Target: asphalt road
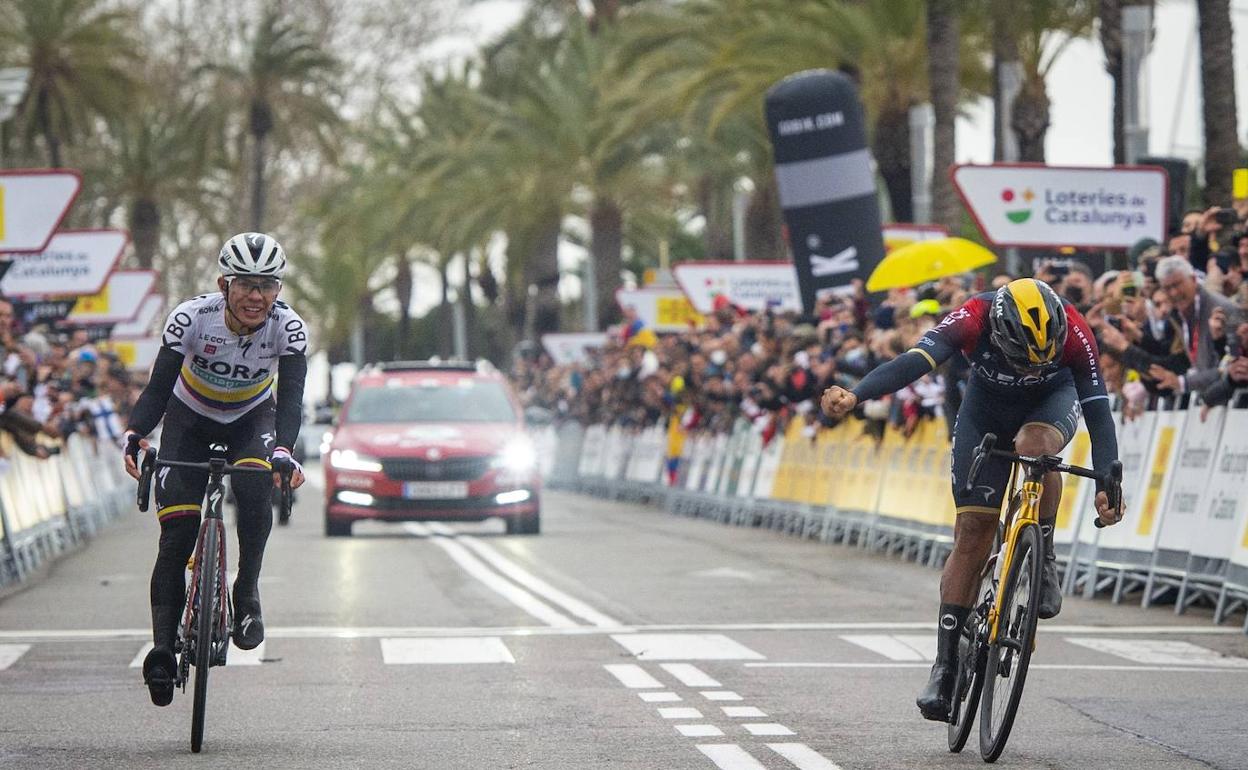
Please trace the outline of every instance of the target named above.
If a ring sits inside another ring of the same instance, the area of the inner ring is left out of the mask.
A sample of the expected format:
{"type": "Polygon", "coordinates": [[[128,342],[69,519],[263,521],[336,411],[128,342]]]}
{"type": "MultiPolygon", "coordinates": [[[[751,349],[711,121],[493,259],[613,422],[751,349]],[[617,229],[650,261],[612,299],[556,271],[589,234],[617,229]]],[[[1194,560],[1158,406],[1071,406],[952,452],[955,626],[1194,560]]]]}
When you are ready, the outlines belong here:
{"type": "MultiPolygon", "coordinates": [[[[972,767],[980,763],[974,739],[962,755],[947,753],[943,725],[922,721],[913,703],[933,654],[938,572],[847,548],[672,516],[654,508],[546,492],[542,536],[508,537],[499,522],[458,525],[364,525],[354,539],[324,539],[317,490],[301,495],[291,527],[273,530],[261,584],[269,639],[257,655],[231,650],[230,667],[213,669],[204,752],[189,752],[190,690],[164,710],[151,706],[137,667],[148,635],[147,582],[159,531],[153,516],[134,512],[29,588],[0,602],[0,768],[260,767],[265,768],[699,768],[799,770],[972,767]]],[[[1000,765],[1033,768],[1247,768],[1248,640],[1235,628],[1213,628],[1207,616],[1068,598],[1061,617],[1044,623],[1018,724],[1000,765]]]]}

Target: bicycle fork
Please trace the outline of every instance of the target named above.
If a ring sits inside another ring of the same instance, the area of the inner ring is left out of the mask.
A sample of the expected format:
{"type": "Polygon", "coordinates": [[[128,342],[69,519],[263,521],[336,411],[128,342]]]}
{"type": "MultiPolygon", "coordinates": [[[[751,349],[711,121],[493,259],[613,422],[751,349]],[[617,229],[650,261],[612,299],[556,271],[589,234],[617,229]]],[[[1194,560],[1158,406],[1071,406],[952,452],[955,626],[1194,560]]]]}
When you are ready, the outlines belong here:
{"type": "Polygon", "coordinates": [[[997,643],[999,634],[1001,617],[1003,608],[1001,604],[1005,591],[1000,582],[1011,574],[1015,547],[1020,533],[1024,527],[1039,522],[1037,513],[1042,491],[1042,483],[1028,480],[1023,483],[1021,492],[1022,500],[1018,513],[1010,523],[997,558],[995,580],[998,586],[993,603],[989,610],[989,643],[997,643]]]}

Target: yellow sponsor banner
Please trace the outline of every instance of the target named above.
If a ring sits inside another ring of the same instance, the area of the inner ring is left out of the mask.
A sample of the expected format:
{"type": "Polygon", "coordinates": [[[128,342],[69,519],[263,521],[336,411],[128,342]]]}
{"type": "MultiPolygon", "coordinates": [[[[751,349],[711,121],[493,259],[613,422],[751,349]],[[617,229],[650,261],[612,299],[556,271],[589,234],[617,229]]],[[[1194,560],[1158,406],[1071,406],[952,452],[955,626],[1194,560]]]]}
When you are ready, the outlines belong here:
{"type": "Polygon", "coordinates": [[[109,288],[107,282],[98,294],[81,296],[75,304],[70,314],[80,314],[103,315],[109,313],[109,288]]]}
{"type": "Polygon", "coordinates": [[[678,297],[660,297],[656,299],[657,315],[657,322],[659,326],[701,327],[706,319],[695,310],[686,297],[680,296],[678,297]]]}
{"type": "Polygon", "coordinates": [[[907,518],[906,501],[906,487],[910,483],[913,473],[912,469],[906,466],[908,452],[905,440],[898,431],[889,425],[885,430],[878,457],[878,463],[883,479],[883,484],[878,497],[878,512],[892,517],[907,518]]]}
{"type": "MultiPolygon", "coordinates": [[[[1062,494],[1056,520],[1056,529],[1065,530],[1071,526],[1074,510],[1078,500],[1078,492],[1083,480],[1079,477],[1072,474],[1064,474],[1062,494]]],[[[1086,431],[1080,430],[1075,436],[1069,461],[1070,465],[1086,467],[1090,453],[1090,436],[1086,431]]]]}
{"type": "Polygon", "coordinates": [[[1138,526],[1136,531],[1136,535],[1147,536],[1152,532],[1163,485],[1176,430],[1173,426],[1166,426],[1161,429],[1156,450],[1138,526]]]}
{"type": "Polygon", "coordinates": [[[814,450],[815,454],[813,474],[810,495],[810,502],[814,504],[831,504],[832,488],[836,464],[839,460],[838,445],[840,426],[832,429],[821,429],[817,432],[814,450]]]}

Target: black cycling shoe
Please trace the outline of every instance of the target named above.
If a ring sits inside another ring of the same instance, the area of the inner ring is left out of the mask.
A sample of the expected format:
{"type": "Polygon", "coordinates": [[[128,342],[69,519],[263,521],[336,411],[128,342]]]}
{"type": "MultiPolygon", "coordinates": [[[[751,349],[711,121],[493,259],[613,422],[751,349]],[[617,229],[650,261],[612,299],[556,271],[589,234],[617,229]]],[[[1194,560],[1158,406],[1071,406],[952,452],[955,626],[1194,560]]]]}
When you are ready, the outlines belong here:
{"type": "Polygon", "coordinates": [[[240,611],[236,618],[233,634],[234,644],[241,650],[252,650],[259,646],[264,640],[264,626],[258,605],[254,610],[250,609],[246,612],[240,611]]]}
{"type": "Polygon", "coordinates": [[[162,647],[154,647],[146,656],[143,663],[143,674],[145,683],[149,689],[149,694],[154,705],[163,707],[169,705],[173,698],[176,667],[176,660],[173,654],[169,649],[162,647]]]}
{"type": "Polygon", "coordinates": [[[1039,619],[1050,619],[1059,614],[1062,606],[1062,593],[1055,560],[1052,556],[1046,556],[1043,564],[1038,615],[1039,619]]]}
{"type": "Polygon", "coordinates": [[[957,671],[956,666],[938,662],[932,666],[929,681],[915,701],[924,719],[949,723],[953,692],[957,671]]]}

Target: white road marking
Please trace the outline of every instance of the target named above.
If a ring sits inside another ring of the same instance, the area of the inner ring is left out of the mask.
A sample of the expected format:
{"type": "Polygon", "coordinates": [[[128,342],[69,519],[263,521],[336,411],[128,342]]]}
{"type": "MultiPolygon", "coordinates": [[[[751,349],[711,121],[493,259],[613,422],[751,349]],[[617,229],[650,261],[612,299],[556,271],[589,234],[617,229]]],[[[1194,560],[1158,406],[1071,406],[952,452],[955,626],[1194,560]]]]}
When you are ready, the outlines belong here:
{"type": "Polygon", "coordinates": [[[662,692],[641,692],[637,694],[643,701],[652,703],[659,702],[677,702],[683,700],[678,694],[668,691],[662,692]]]}
{"type": "Polygon", "coordinates": [[[662,707],[657,709],[663,719],[702,719],[703,715],[697,708],[687,707],[662,707]]]}
{"type": "MultiPolygon", "coordinates": [[[[452,539],[444,537],[433,537],[430,541],[441,548],[468,574],[524,611],[548,625],[556,627],[573,627],[578,625],[575,621],[546,604],[529,592],[506,580],[488,568],[484,563],[474,556],[462,545],[452,539]]],[[[419,531],[425,528],[413,529],[414,522],[404,526],[411,531],[419,531]]]]}
{"type": "MultiPolygon", "coordinates": [[[[227,667],[250,666],[261,665],[266,642],[262,642],[256,648],[246,651],[239,649],[231,644],[227,654],[227,667]]],[[[154,645],[150,641],[141,647],[130,663],[128,667],[133,669],[142,667],[146,655],[150,652],[154,645]]]]}
{"type": "Polygon", "coordinates": [[[623,624],[617,620],[597,611],[584,602],[562,591],[524,569],[485,543],[471,536],[459,535],[455,541],[465,544],[504,575],[543,598],[594,626],[618,630],[623,624]]]}
{"type": "Polygon", "coordinates": [[[653,688],[661,688],[665,686],[658,680],[639,666],[634,664],[608,664],[603,667],[626,687],[634,689],[653,688]]]}
{"type": "Polygon", "coordinates": [[[747,706],[725,706],[720,708],[727,717],[736,718],[764,718],[768,715],[757,707],[747,706]]]}
{"type": "Polygon", "coordinates": [[[805,744],[799,743],[767,743],[768,747],[785,758],[800,770],[843,770],[840,766],[822,756],[805,744]]]}
{"type": "Polygon", "coordinates": [[[684,724],[680,725],[676,725],[676,729],[683,735],[687,737],[719,737],[724,735],[723,731],[713,725],[707,724],[693,724],[689,725],[684,724]]]}
{"type": "Polygon", "coordinates": [[[512,663],[516,660],[499,637],[465,637],[459,638],[421,639],[403,638],[382,638],[380,643],[383,660],[388,665],[512,663]]]}
{"type": "Polygon", "coordinates": [[[717,634],[635,634],[631,635],[611,635],[614,640],[641,660],[763,660],[764,656],[723,635],[717,634]]]}
{"type": "Polygon", "coordinates": [[[740,725],[752,735],[759,736],[783,736],[794,735],[794,732],[788,728],[778,723],[745,723],[740,725]]]}
{"type": "Polygon", "coordinates": [[[660,666],[687,687],[701,688],[716,688],[721,687],[720,683],[693,665],[681,663],[667,663],[660,666]]]}
{"type": "Polygon", "coordinates": [[[703,691],[700,694],[707,699],[713,701],[739,701],[743,700],[742,696],[732,691],[703,691]]]}
{"type": "MultiPolygon", "coordinates": [[[[578,625],[556,627],[548,626],[445,627],[435,626],[295,626],[266,628],[267,638],[344,639],[392,637],[483,636],[568,636],[634,633],[657,633],[731,631],[780,631],[935,630],[935,624],[930,622],[896,623],[863,623],[672,624],[635,625],[609,629],[578,625]]],[[[40,629],[0,631],[0,642],[105,640],[124,641],[140,641],[151,635],[150,628],[106,628],[102,629],[40,629]]],[[[1244,632],[1237,627],[1199,626],[1134,626],[1128,627],[1042,626],[1037,630],[1042,634],[1113,635],[1143,635],[1240,636],[1244,632]]]]}
{"type": "MultiPolygon", "coordinates": [[[[1052,664],[1041,664],[1032,662],[1028,668],[1035,669],[1079,671],[1130,672],[1147,672],[1216,673],[1220,674],[1233,673],[1248,673],[1248,669],[1223,667],[1219,668],[1200,668],[1188,666],[1112,665],[1052,664]]],[[[765,663],[744,663],[745,668],[816,668],[839,669],[927,669],[931,667],[926,663],[847,663],[825,662],[769,662],[765,663]]]]}
{"type": "Polygon", "coordinates": [[[935,640],[934,636],[870,635],[841,635],[841,639],[895,661],[912,661],[935,660],[935,640]]]}
{"type": "Polygon", "coordinates": [[[1207,667],[1248,668],[1248,659],[1228,656],[1185,641],[1164,640],[1094,638],[1069,637],[1068,642],[1096,651],[1106,653],[1142,664],[1163,665],[1191,665],[1207,667]]]}
{"type": "Polygon", "coordinates": [[[744,749],[735,744],[700,744],[696,747],[715,764],[721,770],[766,770],[765,766],[760,763],[744,749]]]}
{"type": "Polygon", "coordinates": [[[15,663],[30,649],[31,645],[27,644],[0,644],[0,671],[7,669],[15,663]]]}

